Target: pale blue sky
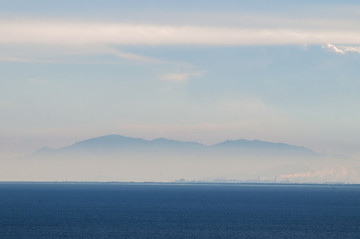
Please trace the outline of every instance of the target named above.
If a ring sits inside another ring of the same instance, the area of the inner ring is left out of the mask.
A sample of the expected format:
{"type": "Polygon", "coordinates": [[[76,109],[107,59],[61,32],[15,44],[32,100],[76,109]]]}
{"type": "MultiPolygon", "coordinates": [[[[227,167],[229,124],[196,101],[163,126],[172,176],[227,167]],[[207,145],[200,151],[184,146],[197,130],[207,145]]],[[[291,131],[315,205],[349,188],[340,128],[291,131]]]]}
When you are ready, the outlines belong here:
{"type": "Polygon", "coordinates": [[[288,143],[306,146],[320,152],[360,155],[360,114],[358,109],[360,102],[360,29],[358,25],[360,14],[360,4],[356,1],[273,1],[154,1],[14,1],[0,1],[0,157],[29,153],[43,146],[60,147],[82,139],[108,134],[119,134],[150,139],[157,137],[199,141],[207,144],[216,143],[226,139],[246,138],[288,143]]]}

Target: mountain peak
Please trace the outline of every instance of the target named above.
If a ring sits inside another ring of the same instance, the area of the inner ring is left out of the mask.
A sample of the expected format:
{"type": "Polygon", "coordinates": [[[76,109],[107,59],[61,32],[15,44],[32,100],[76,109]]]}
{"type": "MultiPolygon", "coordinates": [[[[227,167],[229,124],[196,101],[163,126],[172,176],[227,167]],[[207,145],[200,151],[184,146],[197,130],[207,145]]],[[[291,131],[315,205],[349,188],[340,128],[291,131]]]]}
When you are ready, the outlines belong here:
{"type": "Polygon", "coordinates": [[[270,153],[292,153],[311,154],[315,154],[311,149],[301,146],[292,145],[278,142],[277,143],[258,140],[257,139],[253,140],[240,139],[236,140],[227,140],[223,142],[210,146],[216,148],[220,148],[224,150],[233,150],[247,152],[270,153]]]}

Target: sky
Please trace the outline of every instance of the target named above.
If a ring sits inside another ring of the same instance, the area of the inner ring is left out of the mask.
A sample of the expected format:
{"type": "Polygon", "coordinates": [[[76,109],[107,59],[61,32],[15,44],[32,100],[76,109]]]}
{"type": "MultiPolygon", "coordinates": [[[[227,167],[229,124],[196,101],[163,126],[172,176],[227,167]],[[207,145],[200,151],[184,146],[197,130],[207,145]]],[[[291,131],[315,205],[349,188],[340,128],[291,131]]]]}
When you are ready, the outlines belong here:
{"type": "Polygon", "coordinates": [[[85,0],[65,0],[61,1],[43,0],[0,0],[0,158],[26,155],[44,146],[55,148],[65,146],[84,139],[110,134],[114,134],[151,139],[159,137],[213,144],[228,139],[254,139],[306,146],[317,152],[360,156],[360,79],[360,3],[356,1],[316,1],[245,0],[241,1],[189,0],[176,1],[154,0],[145,1],[85,0]]]}

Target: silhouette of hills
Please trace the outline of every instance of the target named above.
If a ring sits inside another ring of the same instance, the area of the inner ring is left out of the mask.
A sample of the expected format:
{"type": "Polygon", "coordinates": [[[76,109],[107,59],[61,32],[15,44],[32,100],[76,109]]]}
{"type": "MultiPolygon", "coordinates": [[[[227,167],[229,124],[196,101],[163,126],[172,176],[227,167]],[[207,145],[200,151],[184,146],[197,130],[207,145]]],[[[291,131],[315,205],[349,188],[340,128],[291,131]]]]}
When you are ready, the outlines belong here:
{"type": "Polygon", "coordinates": [[[160,138],[150,140],[119,135],[107,135],[77,142],[68,146],[55,149],[43,147],[31,155],[25,157],[28,167],[23,169],[22,173],[33,179],[41,176],[55,179],[90,180],[88,179],[111,181],[172,181],[180,178],[210,181],[222,180],[226,182],[233,180],[244,182],[301,182],[352,181],[359,179],[359,160],[349,158],[317,153],[308,148],[284,143],[269,142],[258,140],[248,140],[244,139],[230,140],[211,145],[204,145],[200,143],[160,138]]]}
{"type": "Polygon", "coordinates": [[[258,154],[286,154],[315,155],[317,154],[310,149],[305,147],[292,145],[283,143],[276,143],[257,140],[248,140],[244,139],[234,140],[229,140],[216,144],[208,146],[195,142],[181,141],[164,138],[157,138],[153,140],[148,140],[140,138],[136,138],[119,135],[106,135],[77,142],[74,144],[64,147],[56,149],[52,149],[45,147],[35,152],[36,155],[50,155],[56,153],[105,153],[103,154],[110,153],[133,152],[131,153],[155,151],[158,152],[176,152],[178,153],[199,151],[213,153],[223,153],[227,152],[231,153],[258,154]]]}
{"type": "Polygon", "coordinates": [[[304,154],[302,155],[309,154],[307,155],[315,154],[315,152],[308,148],[302,146],[298,146],[282,143],[276,143],[257,140],[250,140],[240,139],[238,140],[228,140],[211,146],[211,148],[221,149],[224,151],[234,151],[246,153],[265,153],[293,154],[291,153],[298,154],[304,154]]]}

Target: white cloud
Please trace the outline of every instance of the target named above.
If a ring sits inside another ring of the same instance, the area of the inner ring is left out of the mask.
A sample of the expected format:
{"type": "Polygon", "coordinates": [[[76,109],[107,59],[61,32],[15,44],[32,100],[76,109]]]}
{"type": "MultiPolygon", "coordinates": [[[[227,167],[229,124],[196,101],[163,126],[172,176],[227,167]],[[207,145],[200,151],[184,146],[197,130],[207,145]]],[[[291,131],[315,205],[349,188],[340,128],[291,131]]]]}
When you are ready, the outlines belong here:
{"type": "Polygon", "coordinates": [[[353,52],[360,53],[360,47],[358,46],[356,47],[342,47],[344,52],[353,52]]]}
{"type": "Polygon", "coordinates": [[[191,72],[187,73],[176,73],[160,75],[159,78],[160,80],[176,82],[184,82],[188,81],[192,79],[201,77],[204,74],[201,72],[191,72]]]}
{"type": "Polygon", "coordinates": [[[322,47],[327,49],[332,52],[345,55],[347,52],[351,52],[360,53],[360,47],[358,46],[336,46],[333,44],[328,43],[328,44],[322,46],[322,47]]]}
{"type": "Polygon", "coordinates": [[[141,55],[127,52],[124,52],[116,51],[115,50],[113,51],[108,52],[111,53],[119,57],[124,59],[138,61],[148,63],[159,64],[168,63],[168,62],[158,59],[141,55]]]}
{"type": "Polygon", "coordinates": [[[266,45],[289,44],[322,44],[325,42],[332,42],[344,44],[356,44],[360,43],[360,32],[353,29],[344,30],[338,29],[331,29],[323,28],[326,30],[283,27],[274,26],[254,27],[250,26],[228,27],[215,26],[175,25],[136,24],[114,23],[72,22],[59,21],[57,22],[42,22],[33,20],[25,22],[14,22],[0,21],[0,44],[30,44],[80,46],[89,45],[98,45],[102,46],[111,45],[215,45],[266,45]]]}
{"type": "Polygon", "coordinates": [[[321,46],[324,48],[326,48],[331,51],[337,53],[341,54],[345,54],[344,51],[336,47],[335,45],[328,43],[328,44],[321,46]]]}

